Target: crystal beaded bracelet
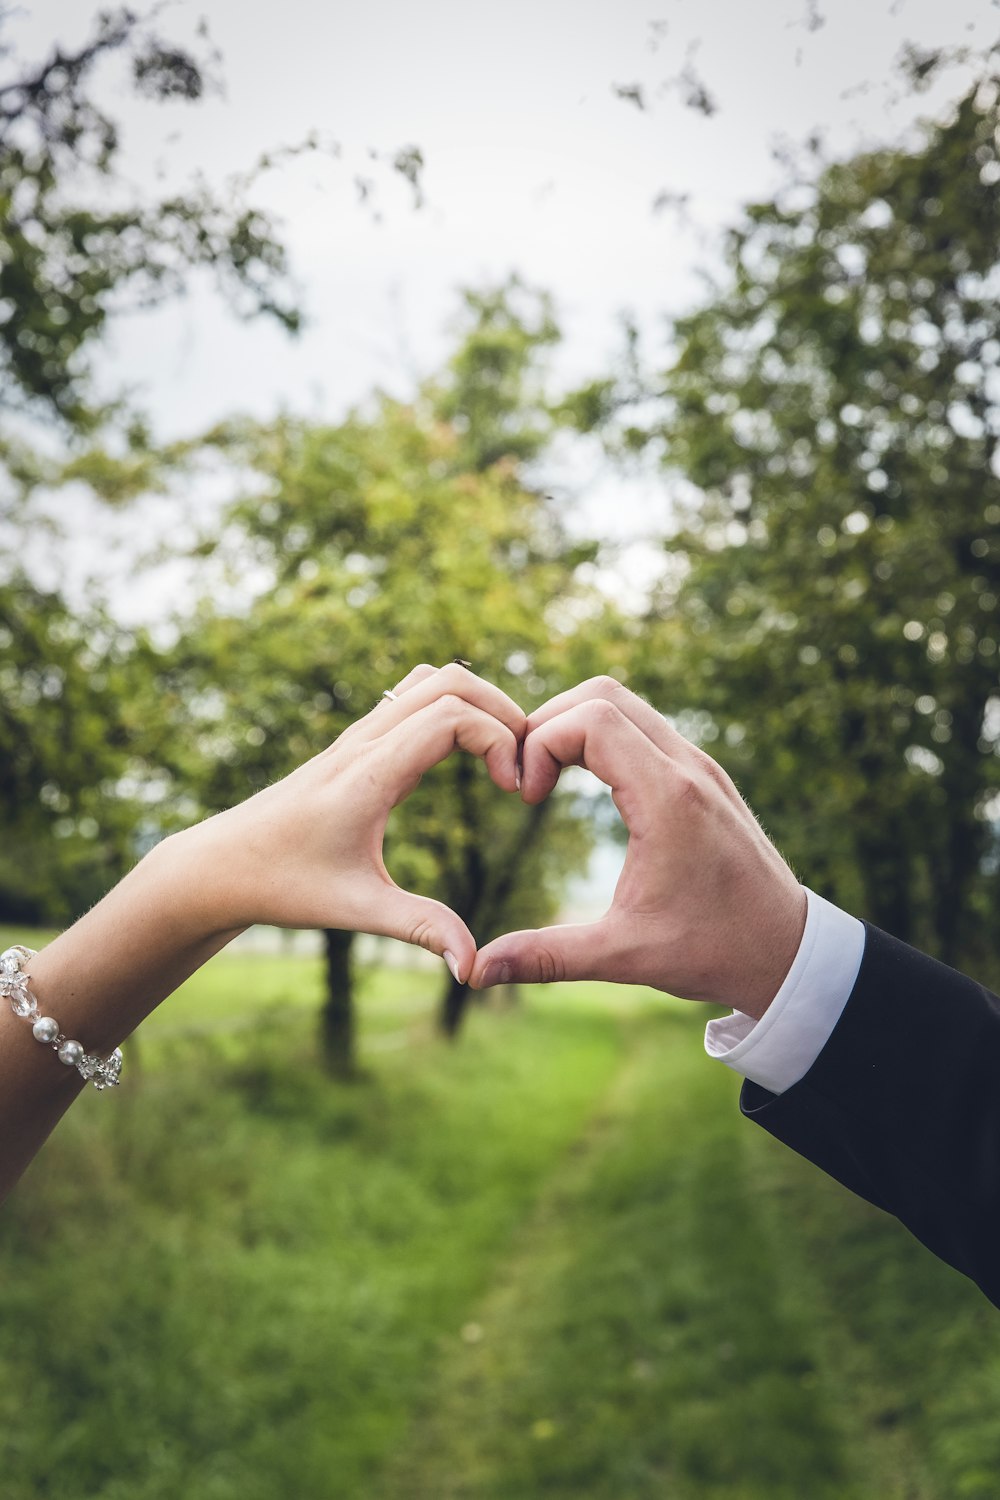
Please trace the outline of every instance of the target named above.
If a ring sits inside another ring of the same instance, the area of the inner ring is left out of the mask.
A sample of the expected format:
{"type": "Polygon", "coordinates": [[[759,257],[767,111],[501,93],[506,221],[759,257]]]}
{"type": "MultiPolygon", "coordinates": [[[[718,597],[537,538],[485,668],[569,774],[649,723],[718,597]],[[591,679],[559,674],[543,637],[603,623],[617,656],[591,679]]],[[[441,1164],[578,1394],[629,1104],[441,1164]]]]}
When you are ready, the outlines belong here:
{"type": "Polygon", "coordinates": [[[35,955],[35,951],[16,944],[0,954],[0,996],[8,996],[14,1014],[27,1020],[32,1024],[33,1035],[39,1042],[52,1048],[64,1065],[76,1067],[84,1079],[91,1081],[98,1090],[118,1086],[123,1059],[118,1047],[105,1060],[87,1053],[80,1042],[67,1038],[54,1018],[39,1014],[38,1001],[28,988],[29,974],[23,970],[25,963],[35,955]]]}

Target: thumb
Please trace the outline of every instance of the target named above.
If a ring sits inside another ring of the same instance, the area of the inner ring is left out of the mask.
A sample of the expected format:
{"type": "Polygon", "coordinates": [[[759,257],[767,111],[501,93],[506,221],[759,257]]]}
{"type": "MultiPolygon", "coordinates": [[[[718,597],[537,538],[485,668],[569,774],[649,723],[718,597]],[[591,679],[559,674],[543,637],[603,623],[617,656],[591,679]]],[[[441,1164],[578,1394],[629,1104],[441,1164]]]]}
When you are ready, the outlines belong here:
{"type": "Polygon", "coordinates": [[[583,925],[563,925],[508,933],[488,944],[478,953],[470,980],[471,985],[477,989],[510,982],[542,983],[603,977],[602,961],[607,945],[602,923],[583,925]]]}
{"type": "Polygon", "coordinates": [[[457,982],[467,982],[476,956],[476,944],[471,932],[461,918],[443,903],[408,892],[393,884],[382,887],[372,909],[376,914],[374,920],[369,916],[365,924],[369,931],[384,934],[424,948],[443,957],[457,982]]]}

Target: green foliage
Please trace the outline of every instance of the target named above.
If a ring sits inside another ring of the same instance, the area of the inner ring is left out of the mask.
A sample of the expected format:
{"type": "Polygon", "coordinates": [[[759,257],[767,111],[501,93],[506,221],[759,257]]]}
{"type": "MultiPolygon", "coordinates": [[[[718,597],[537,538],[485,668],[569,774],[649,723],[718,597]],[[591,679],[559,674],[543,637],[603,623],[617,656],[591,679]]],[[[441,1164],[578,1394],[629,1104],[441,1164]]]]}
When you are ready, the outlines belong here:
{"type": "MultiPolygon", "coordinates": [[[[620,625],[584,570],[595,549],[569,535],[553,505],[528,480],[522,459],[540,450],[546,406],[538,357],[557,336],[544,298],[534,314],[515,311],[525,294],[517,287],[467,300],[468,332],[440,377],[428,383],[411,406],[383,398],[335,428],[285,417],[271,424],[231,425],[210,435],[243,488],[221,525],[217,559],[229,562],[232,602],[205,601],[158,678],[149,714],[158,716],[177,788],[194,792],[206,812],[228,805],[317,752],[419,661],[438,665],[461,657],[527,708],[615,660],[620,625]],[[255,597],[239,583],[253,569],[255,597]]],[[[421,790],[393,815],[387,847],[388,866],[400,882],[450,903],[482,942],[517,922],[537,923],[553,912],[564,879],[579,870],[589,847],[588,822],[569,798],[533,811],[496,791],[481,768],[458,756],[428,775],[421,790]]]]}
{"type": "Polygon", "coordinates": [[[94,611],[84,622],[71,613],[59,596],[36,587],[20,574],[0,587],[0,823],[9,857],[0,863],[0,914],[18,920],[66,921],[94,902],[135,858],[143,830],[141,795],[147,773],[132,748],[139,728],[133,716],[133,640],[106,617],[94,611]]]}
{"type": "Polygon", "coordinates": [[[997,604],[1000,597],[1000,396],[998,79],[990,74],[912,149],[878,151],[835,165],[776,201],[753,206],[730,240],[727,281],[704,307],[677,325],[678,350],[655,431],[671,471],[681,475],[671,581],[662,591],[638,677],[660,701],[689,705],[688,725],[729,765],[789,855],[818,888],[953,962],[983,964],[996,959],[996,802],[1000,745],[997,604]]]}
{"type": "Polygon", "coordinates": [[[561,336],[548,295],[532,293],[515,277],[497,289],[465,293],[465,323],[456,352],[449,361],[443,381],[431,388],[434,410],[450,426],[455,436],[457,462],[479,472],[502,460],[530,460],[538,455],[551,435],[552,421],[541,358],[546,350],[558,344],[561,336]]]}
{"type": "MultiPolygon", "coordinates": [[[[124,189],[117,170],[119,127],[93,99],[92,80],[101,63],[116,53],[127,58],[135,92],[157,101],[199,101],[210,82],[204,60],[164,39],[125,8],[99,14],[91,38],[74,52],[56,46],[45,63],[23,69],[0,85],[0,371],[5,403],[59,416],[72,430],[92,426],[99,416],[91,399],[89,351],[113,308],[148,305],[181,292],[191,268],[208,268],[243,312],[269,312],[291,330],[298,325],[298,313],[282,293],[286,259],[266,217],[252,206],[223,204],[203,185],[155,202],[139,201],[124,189]]],[[[0,29],[11,19],[0,14],[0,29]]]]}
{"type": "MultiPolygon", "coordinates": [[[[150,305],[184,290],[189,272],[208,268],[243,314],[268,312],[293,329],[299,316],[284,294],[285,257],[264,216],[238,198],[225,204],[201,185],[159,201],[142,199],[119,177],[119,127],[96,101],[95,80],[108,59],[125,60],[134,91],[153,100],[197,102],[211,85],[207,59],[173,44],[135,13],[123,8],[98,15],[89,39],[75,51],[55,46],[45,62],[32,66],[18,62],[9,46],[0,49],[8,73],[0,88],[0,470],[6,501],[4,528],[11,562],[0,578],[0,750],[0,828],[16,854],[0,871],[0,910],[12,916],[66,921],[102,895],[164,824],[148,825],[143,804],[155,789],[139,705],[148,656],[99,606],[37,587],[17,566],[20,539],[36,514],[31,502],[45,484],[81,481],[110,503],[161,487],[166,466],[176,475],[182,447],[155,453],[141,421],[94,401],[91,356],[112,312],[150,305]],[[71,451],[113,412],[118,421],[105,450],[71,451]]],[[[0,12],[1,37],[12,13],[0,12]]]]}

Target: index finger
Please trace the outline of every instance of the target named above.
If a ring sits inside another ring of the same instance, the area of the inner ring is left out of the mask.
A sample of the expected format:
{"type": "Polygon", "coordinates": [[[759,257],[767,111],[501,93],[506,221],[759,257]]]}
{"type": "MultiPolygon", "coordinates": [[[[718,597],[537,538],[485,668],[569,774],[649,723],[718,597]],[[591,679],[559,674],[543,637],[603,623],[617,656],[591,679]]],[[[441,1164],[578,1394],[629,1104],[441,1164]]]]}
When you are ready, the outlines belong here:
{"type": "Polygon", "coordinates": [[[514,791],[517,785],[517,741],[510,729],[493,714],[451,693],[447,693],[420,707],[404,721],[398,723],[366,749],[365,755],[385,757],[389,764],[386,776],[395,805],[416,787],[425,771],[446,758],[456,749],[463,749],[483,760],[492,779],[504,791],[514,791]]]}
{"type": "Polygon", "coordinates": [[[606,701],[614,706],[659,748],[666,753],[681,758],[688,754],[696,755],[695,747],[667,722],[661,713],[614,678],[606,675],[588,679],[572,688],[555,696],[533,712],[528,719],[528,734],[536,732],[537,728],[571,709],[588,702],[606,701]]]}
{"type": "Polygon", "coordinates": [[[530,730],[522,750],[522,799],[531,805],[542,801],[554,788],[564,767],[571,765],[584,766],[611,788],[615,801],[627,823],[626,809],[634,805],[637,791],[649,786],[652,778],[671,767],[670,757],[660,750],[626,714],[604,698],[596,698],[579,703],[530,730]]]}
{"type": "Polygon", "coordinates": [[[499,688],[456,662],[437,669],[418,668],[400,685],[399,696],[393,699],[385,699],[362,721],[364,737],[371,739],[388,732],[425,707],[448,695],[461,699],[495,718],[508,729],[518,742],[526,733],[527,719],[519,705],[499,688]]]}

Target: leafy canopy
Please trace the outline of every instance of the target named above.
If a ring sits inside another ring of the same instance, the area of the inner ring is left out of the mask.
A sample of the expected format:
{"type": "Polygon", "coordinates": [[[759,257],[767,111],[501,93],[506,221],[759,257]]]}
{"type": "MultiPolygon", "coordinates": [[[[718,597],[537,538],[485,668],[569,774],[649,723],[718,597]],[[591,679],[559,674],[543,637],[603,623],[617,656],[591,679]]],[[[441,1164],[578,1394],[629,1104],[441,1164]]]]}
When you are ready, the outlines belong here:
{"type": "Polygon", "coordinates": [[[958,962],[995,943],[997,789],[1000,785],[1000,472],[996,458],[1000,424],[1000,108],[1000,79],[992,67],[912,149],[880,150],[829,166],[813,181],[751,208],[729,241],[726,281],[704,306],[676,325],[678,355],[665,375],[656,423],[646,433],[662,445],[676,501],[675,566],[650,625],[654,649],[636,669],[649,688],[690,706],[689,724],[725,758],[808,879],[849,905],[958,962]]]}

